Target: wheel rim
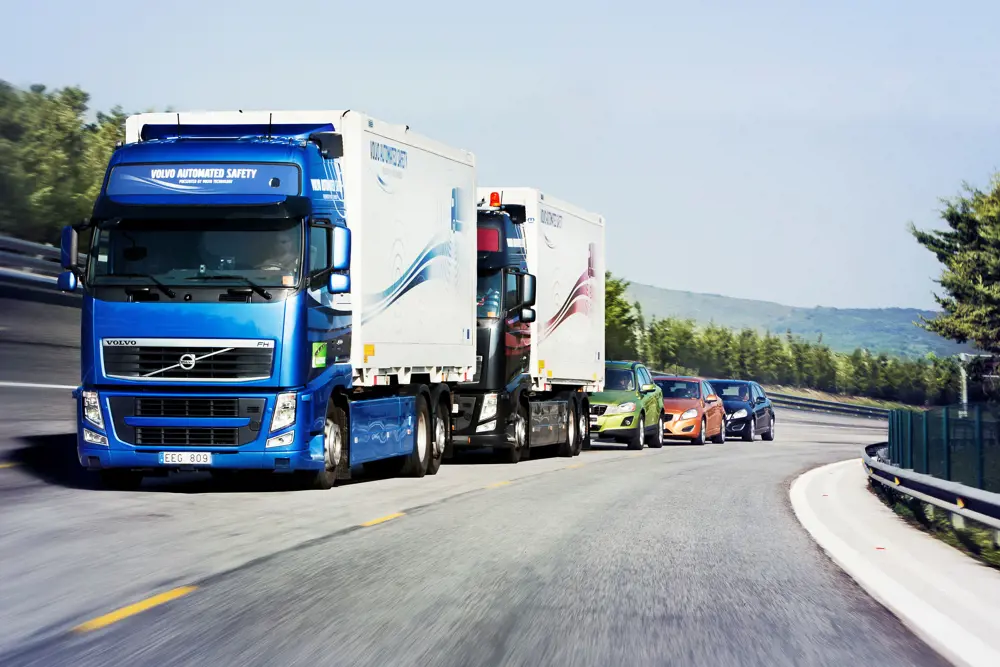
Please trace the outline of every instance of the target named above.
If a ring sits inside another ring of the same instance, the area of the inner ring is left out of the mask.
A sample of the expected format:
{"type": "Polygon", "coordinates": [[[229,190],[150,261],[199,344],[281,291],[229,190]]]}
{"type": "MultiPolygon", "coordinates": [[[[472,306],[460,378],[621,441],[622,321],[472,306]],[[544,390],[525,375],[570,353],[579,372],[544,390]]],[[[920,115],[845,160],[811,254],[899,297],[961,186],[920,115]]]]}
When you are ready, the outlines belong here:
{"type": "Polygon", "coordinates": [[[581,442],[586,435],[589,422],[588,418],[585,414],[581,413],[579,417],[578,424],[578,431],[580,434],[581,442]]]}
{"type": "Polygon", "coordinates": [[[515,424],[515,445],[518,450],[523,449],[526,439],[526,430],[525,421],[522,415],[520,413],[516,415],[515,424]]]}
{"type": "Polygon", "coordinates": [[[769,431],[769,435],[772,436],[774,435],[774,419],[773,416],[770,420],[769,431]]]}
{"type": "Polygon", "coordinates": [[[569,415],[567,426],[568,428],[568,446],[571,448],[575,446],[576,438],[576,422],[574,422],[572,418],[572,414],[569,415]]]}
{"type": "Polygon", "coordinates": [[[749,430],[751,441],[755,436],[755,425],[753,421],[749,421],[749,430]]]}
{"type": "Polygon", "coordinates": [[[662,415],[658,418],[657,429],[657,433],[656,440],[658,444],[662,444],[663,440],[663,432],[664,428],[662,415]]]}
{"type": "Polygon", "coordinates": [[[339,465],[342,449],[341,432],[339,427],[333,420],[328,418],[326,421],[325,432],[327,468],[333,471],[339,465]]]}
{"type": "Polygon", "coordinates": [[[701,423],[701,429],[699,439],[700,442],[705,442],[707,438],[706,437],[706,431],[707,429],[705,420],[703,419],[701,423]]]}
{"type": "Polygon", "coordinates": [[[726,425],[724,419],[720,424],[720,440],[723,442],[727,441],[726,440],[726,425]]]}
{"type": "Polygon", "coordinates": [[[645,428],[644,419],[640,415],[639,426],[639,443],[642,447],[645,443],[645,428]]]}
{"type": "Polygon", "coordinates": [[[435,419],[435,440],[434,449],[435,457],[440,457],[443,453],[446,436],[446,430],[445,421],[442,416],[438,415],[435,419]]]}
{"type": "Polygon", "coordinates": [[[416,438],[417,453],[420,460],[424,460],[428,449],[428,438],[426,426],[426,417],[422,412],[418,417],[418,426],[416,438]]]}

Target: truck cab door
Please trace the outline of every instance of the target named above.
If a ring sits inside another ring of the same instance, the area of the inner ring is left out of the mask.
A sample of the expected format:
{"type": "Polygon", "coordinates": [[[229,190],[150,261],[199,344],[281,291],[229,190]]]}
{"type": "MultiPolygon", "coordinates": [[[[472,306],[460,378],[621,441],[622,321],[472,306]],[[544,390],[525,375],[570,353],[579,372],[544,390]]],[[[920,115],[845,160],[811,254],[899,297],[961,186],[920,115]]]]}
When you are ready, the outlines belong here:
{"type": "Polygon", "coordinates": [[[530,360],[530,324],[521,321],[520,314],[522,301],[519,291],[519,273],[514,271],[505,271],[504,276],[504,289],[502,309],[505,314],[504,339],[505,378],[508,385],[527,371],[530,360]]]}

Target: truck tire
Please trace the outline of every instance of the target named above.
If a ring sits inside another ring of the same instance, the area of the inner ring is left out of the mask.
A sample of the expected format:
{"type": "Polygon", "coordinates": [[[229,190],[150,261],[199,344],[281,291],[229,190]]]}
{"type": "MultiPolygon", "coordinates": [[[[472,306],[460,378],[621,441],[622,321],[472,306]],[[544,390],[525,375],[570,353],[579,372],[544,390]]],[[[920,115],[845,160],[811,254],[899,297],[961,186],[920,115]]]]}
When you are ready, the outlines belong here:
{"type": "Polygon", "coordinates": [[[567,401],[567,417],[566,421],[567,429],[566,441],[558,445],[558,456],[563,457],[573,457],[577,444],[577,435],[576,406],[574,398],[570,396],[567,401]]]}
{"type": "Polygon", "coordinates": [[[405,458],[400,474],[407,477],[424,477],[428,469],[429,460],[432,454],[432,427],[430,411],[425,394],[421,393],[415,397],[415,413],[414,444],[413,451],[405,458]]]}
{"type": "Polygon", "coordinates": [[[589,417],[588,412],[582,401],[577,403],[577,427],[576,440],[573,453],[573,456],[579,456],[584,447],[584,442],[589,436],[589,417]]]}
{"type": "Polygon", "coordinates": [[[433,436],[432,449],[427,466],[427,475],[435,475],[440,468],[445,450],[447,446],[450,433],[450,415],[447,401],[441,401],[437,406],[434,412],[433,421],[433,436]]]}
{"type": "Polygon", "coordinates": [[[644,413],[640,413],[636,430],[628,444],[628,448],[634,450],[642,450],[645,444],[645,418],[644,413]]]}
{"type": "Polygon", "coordinates": [[[512,425],[514,441],[512,447],[494,450],[494,455],[499,462],[510,464],[515,464],[520,461],[525,452],[530,452],[530,428],[528,412],[523,402],[519,402],[512,425]]]}
{"type": "Polygon", "coordinates": [[[347,417],[346,410],[330,401],[324,429],[324,469],[314,471],[302,471],[299,475],[305,487],[320,490],[329,490],[335,485],[338,477],[338,469],[346,464],[345,460],[347,437],[347,417]]]}
{"type": "Polygon", "coordinates": [[[109,490],[127,491],[138,489],[141,484],[143,477],[142,473],[132,471],[125,469],[106,469],[99,472],[99,478],[102,487],[109,490]]]}
{"type": "Polygon", "coordinates": [[[581,442],[580,447],[580,451],[586,451],[591,449],[591,438],[589,412],[590,412],[588,404],[584,403],[582,406],[580,418],[581,425],[580,432],[580,438],[581,442]]]}

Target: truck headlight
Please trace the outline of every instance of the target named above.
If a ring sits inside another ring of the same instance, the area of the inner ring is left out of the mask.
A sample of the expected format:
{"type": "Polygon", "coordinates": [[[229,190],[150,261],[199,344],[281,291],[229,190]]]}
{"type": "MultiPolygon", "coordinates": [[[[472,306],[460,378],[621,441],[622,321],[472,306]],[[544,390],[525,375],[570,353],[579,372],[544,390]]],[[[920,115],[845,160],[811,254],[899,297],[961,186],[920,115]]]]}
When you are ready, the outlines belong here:
{"type": "Polygon", "coordinates": [[[99,397],[97,391],[82,391],[83,411],[84,418],[92,424],[101,429],[104,428],[103,416],[100,408],[99,397]]]}
{"type": "Polygon", "coordinates": [[[85,428],[83,431],[84,440],[89,444],[99,445],[107,447],[109,444],[106,436],[97,433],[85,428]]]}
{"type": "Polygon", "coordinates": [[[294,440],[295,430],[270,438],[266,442],[266,448],[279,447],[284,447],[292,444],[294,440]]]}
{"type": "Polygon", "coordinates": [[[680,415],[680,419],[684,420],[696,418],[697,414],[697,409],[689,409],[680,415]]]}
{"type": "Polygon", "coordinates": [[[633,402],[627,402],[614,406],[610,406],[607,411],[607,413],[612,414],[630,413],[635,411],[637,405],[633,402]]]}
{"type": "Polygon", "coordinates": [[[729,417],[732,419],[738,419],[746,417],[748,413],[746,409],[740,409],[734,413],[729,417]]]}
{"type": "Polygon", "coordinates": [[[274,432],[287,427],[295,423],[296,415],[297,396],[295,392],[278,394],[277,398],[271,424],[270,431],[274,432]]]}
{"type": "Polygon", "coordinates": [[[498,393],[490,393],[484,395],[482,409],[479,417],[480,421],[490,419],[496,416],[497,412],[498,398],[498,393]]]}

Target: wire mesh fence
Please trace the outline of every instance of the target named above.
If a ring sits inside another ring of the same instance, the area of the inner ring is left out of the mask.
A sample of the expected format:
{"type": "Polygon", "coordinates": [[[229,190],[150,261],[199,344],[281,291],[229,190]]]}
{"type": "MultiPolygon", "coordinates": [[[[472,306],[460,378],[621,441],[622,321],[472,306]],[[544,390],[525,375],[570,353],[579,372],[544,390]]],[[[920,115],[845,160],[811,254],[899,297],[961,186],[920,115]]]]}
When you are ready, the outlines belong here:
{"type": "Polygon", "coordinates": [[[907,410],[892,410],[889,417],[889,457],[894,465],[987,491],[1000,492],[1000,405],[989,403],[963,405],[934,408],[925,411],[907,410]]]}

